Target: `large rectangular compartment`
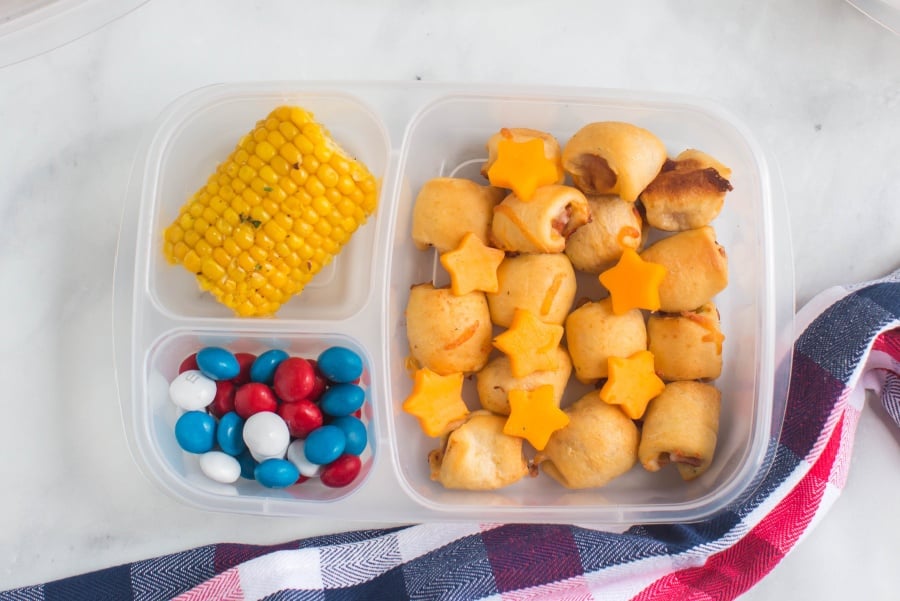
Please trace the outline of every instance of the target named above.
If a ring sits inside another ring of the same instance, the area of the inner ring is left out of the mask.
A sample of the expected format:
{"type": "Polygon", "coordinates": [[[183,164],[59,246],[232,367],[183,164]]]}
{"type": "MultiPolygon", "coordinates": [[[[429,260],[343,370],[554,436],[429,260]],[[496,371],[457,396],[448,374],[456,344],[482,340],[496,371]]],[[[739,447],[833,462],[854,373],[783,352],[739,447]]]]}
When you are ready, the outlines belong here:
{"type": "Polygon", "coordinates": [[[204,509],[266,514],[394,521],[466,519],[517,522],[575,522],[620,527],[635,523],[692,521],[707,516],[747,493],[769,466],[769,442],[781,425],[789,350],[781,338],[794,306],[786,220],[765,156],[745,127],[719,107],[701,100],[607,90],[383,83],[317,83],[277,82],[210,86],[178,99],[161,115],[137,159],[126,202],[116,268],[116,358],[124,423],[135,458],[146,474],[178,499],[204,509]],[[731,167],[733,189],[713,227],[729,255],[730,283],[717,299],[726,338],[723,375],[716,382],[724,394],[719,443],[713,468],[697,480],[685,484],[672,469],[651,475],[638,467],[599,490],[568,491],[543,475],[494,492],[448,491],[430,479],[427,456],[437,445],[400,406],[411,390],[404,313],[410,285],[434,279],[446,281],[434,253],[417,250],[410,237],[412,206],[418,189],[430,178],[451,175],[477,179],[487,138],[502,127],[528,127],[552,132],[563,144],[581,125],[600,120],[628,121],[656,133],[672,156],[687,148],[699,148],[731,167]],[[191,275],[164,262],[160,248],[161,232],[182,204],[252,125],[276,106],[287,103],[308,107],[342,145],[362,159],[381,180],[379,208],[332,264],[272,319],[239,319],[198,290],[191,275]],[[336,493],[312,482],[274,493],[251,483],[213,486],[198,482],[196,466],[177,447],[169,427],[176,414],[160,383],[173,377],[181,354],[196,349],[212,339],[258,350],[272,343],[311,354],[331,341],[341,341],[361,352],[369,373],[367,426],[372,444],[362,476],[350,488],[336,493]]]}

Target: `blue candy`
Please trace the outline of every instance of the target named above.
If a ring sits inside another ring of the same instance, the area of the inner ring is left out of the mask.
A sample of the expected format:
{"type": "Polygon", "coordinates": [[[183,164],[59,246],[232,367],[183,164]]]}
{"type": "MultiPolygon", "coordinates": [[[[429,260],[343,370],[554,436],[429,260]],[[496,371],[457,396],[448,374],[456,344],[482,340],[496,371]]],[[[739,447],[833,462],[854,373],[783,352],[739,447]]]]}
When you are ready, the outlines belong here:
{"type": "Polygon", "coordinates": [[[333,385],[324,392],[320,399],[320,408],[325,414],[336,417],[348,416],[353,413],[362,406],[365,400],[365,393],[362,388],[354,384],[350,384],[343,383],[333,385]]]}
{"type": "Polygon", "coordinates": [[[353,382],[361,376],[363,371],[363,363],[361,358],[358,354],[347,348],[338,346],[333,346],[322,352],[317,359],[317,366],[321,373],[329,380],[336,383],[348,383],[353,382]]]}
{"type": "Polygon", "coordinates": [[[202,411],[190,411],[185,413],[177,420],[174,431],[177,442],[182,449],[191,453],[201,454],[212,450],[216,439],[216,426],[215,419],[210,415],[202,411]]]}
{"type": "Polygon", "coordinates": [[[255,478],[261,485],[270,488],[283,488],[293,485],[299,478],[300,474],[298,469],[290,462],[284,459],[270,458],[257,465],[255,469],[255,478]]]}
{"type": "Polygon", "coordinates": [[[304,451],[306,458],[311,462],[316,464],[323,465],[330,463],[339,457],[344,451],[346,444],[346,437],[342,429],[333,425],[325,425],[311,432],[305,440],[304,451]]]}
{"type": "Polygon", "coordinates": [[[258,464],[248,449],[245,449],[236,457],[241,467],[241,477],[250,480],[255,480],[255,469],[258,464]]]}
{"type": "Polygon", "coordinates": [[[359,455],[364,451],[367,445],[367,432],[365,424],[357,418],[352,416],[345,416],[332,420],[331,425],[336,426],[344,432],[346,440],[345,444],[344,453],[359,455]]]}
{"type": "Polygon", "coordinates": [[[196,359],[199,370],[206,376],[214,380],[229,380],[237,376],[240,371],[240,364],[232,352],[220,347],[206,347],[197,352],[196,359]]]}
{"type": "Polygon", "coordinates": [[[255,359],[250,369],[250,381],[268,384],[272,383],[275,371],[280,363],[289,357],[288,353],[280,349],[272,349],[261,354],[255,359]]]}
{"type": "Polygon", "coordinates": [[[219,421],[216,432],[216,439],[218,444],[222,451],[229,455],[236,457],[242,453],[246,447],[243,437],[243,432],[244,420],[235,412],[229,412],[222,416],[219,421]]]}

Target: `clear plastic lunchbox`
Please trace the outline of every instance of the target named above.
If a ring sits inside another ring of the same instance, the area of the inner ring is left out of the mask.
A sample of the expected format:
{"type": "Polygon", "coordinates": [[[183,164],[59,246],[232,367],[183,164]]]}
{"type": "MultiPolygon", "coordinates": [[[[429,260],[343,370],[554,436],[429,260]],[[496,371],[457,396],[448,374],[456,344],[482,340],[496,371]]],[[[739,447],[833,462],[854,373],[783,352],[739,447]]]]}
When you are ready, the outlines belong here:
{"type": "Polygon", "coordinates": [[[117,373],[123,422],[136,463],[163,490],[187,504],[209,510],[269,515],[406,522],[458,520],[579,523],[618,528],[637,523],[688,522],[707,517],[751,493],[772,462],[772,444],[781,430],[790,364],[793,276],[787,213],[773,165],[745,126],[716,103],[653,93],[577,88],[374,82],[265,82],[218,85],[199,89],[173,102],[158,118],[138,152],[126,197],[115,272],[114,327],[117,373]],[[725,337],[723,373],[716,383],[722,392],[722,413],[715,460],[709,470],[696,480],[684,483],[673,468],[650,474],[639,465],[600,489],[567,490],[544,474],[495,491],[452,491],[431,480],[427,456],[440,442],[423,434],[416,420],[400,407],[411,391],[404,312],[410,286],[425,281],[447,282],[433,251],[418,251],[410,237],[412,207],[418,189],[431,177],[450,176],[478,178],[487,138],[502,127],[526,127],[552,132],[563,144],[581,125],[600,120],[627,121],[650,130],[664,142],[671,157],[687,148],[699,148],[731,167],[733,189],[713,226],[729,258],[730,285],[716,297],[725,337]],[[347,150],[365,163],[380,181],[379,207],[333,262],[272,318],[239,318],[199,289],[190,273],[166,262],[161,249],[162,232],[183,204],[256,121],[281,104],[297,104],[313,112],[347,150]],[[334,489],[312,480],[282,490],[265,489],[250,479],[222,485],[204,478],[195,457],[179,449],[172,430],[179,411],[167,397],[167,386],[185,355],[212,344],[253,353],[276,347],[309,358],[334,343],[353,348],[364,359],[367,402],[363,416],[370,440],[360,475],[349,487],[334,489]]]}

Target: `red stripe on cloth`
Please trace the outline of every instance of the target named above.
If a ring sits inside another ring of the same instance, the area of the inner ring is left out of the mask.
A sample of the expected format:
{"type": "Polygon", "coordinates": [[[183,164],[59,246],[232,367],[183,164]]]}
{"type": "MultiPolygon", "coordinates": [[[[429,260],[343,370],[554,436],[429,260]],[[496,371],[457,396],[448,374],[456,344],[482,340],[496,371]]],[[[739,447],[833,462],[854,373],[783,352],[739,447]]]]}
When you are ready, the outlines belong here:
{"type": "Polygon", "coordinates": [[[773,569],[806,530],[822,500],[834,464],[839,454],[844,423],[842,417],[819,458],[809,471],[773,510],[733,546],[709,557],[703,566],[684,569],[660,578],[632,599],[635,601],[666,600],[679,601],[687,599],[721,600],[732,599],[744,593],[773,569]]]}
{"type": "Polygon", "coordinates": [[[873,350],[877,350],[888,354],[896,361],[900,361],[900,329],[892,329],[884,332],[877,336],[873,344],[873,350]]]}
{"type": "Polygon", "coordinates": [[[237,567],[223,572],[190,590],[176,597],[173,601],[244,601],[245,598],[240,579],[240,572],[237,567]]]}

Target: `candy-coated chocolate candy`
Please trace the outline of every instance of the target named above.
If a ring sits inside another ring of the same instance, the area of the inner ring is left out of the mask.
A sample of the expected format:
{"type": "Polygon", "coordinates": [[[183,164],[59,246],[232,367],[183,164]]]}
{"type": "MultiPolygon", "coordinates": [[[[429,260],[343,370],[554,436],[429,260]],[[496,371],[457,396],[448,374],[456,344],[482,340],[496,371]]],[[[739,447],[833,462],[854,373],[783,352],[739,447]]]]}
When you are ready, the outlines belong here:
{"type": "Polygon", "coordinates": [[[313,402],[317,402],[328,386],[328,381],[322,374],[317,365],[317,361],[313,359],[308,360],[314,371],[315,375],[315,379],[314,388],[307,398],[313,402]]]}
{"type": "Polygon", "coordinates": [[[333,346],[322,352],[317,359],[317,365],[322,374],[330,381],[338,383],[352,383],[361,376],[363,369],[363,363],[360,356],[348,348],[337,346],[333,346]]]}
{"type": "Polygon", "coordinates": [[[216,417],[220,417],[229,412],[234,411],[234,404],[236,387],[232,380],[220,380],[216,382],[216,393],[214,399],[207,408],[210,413],[216,417]]]}
{"type": "Polygon", "coordinates": [[[265,411],[272,412],[276,410],[278,405],[276,397],[270,387],[265,384],[258,382],[251,382],[236,388],[234,407],[236,412],[243,418],[247,419],[254,414],[265,411]]]}
{"type": "Polygon", "coordinates": [[[343,453],[346,443],[346,438],[343,431],[336,426],[330,425],[325,425],[311,432],[305,440],[304,451],[305,457],[313,463],[322,465],[330,463],[336,459],[343,453]]]}
{"type": "Polygon", "coordinates": [[[226,349],[212,346],[201,349],[197,354],[196,359],[199,370],[208,377],[214,380],[228,380],[237,376],[240,371],[240,366],[234,355],[226,349]]]}
{"type": "Polygon", "coordinates": [[[290,442],[290,435],[288,427],[284,420],[274,412],[264,411],[252,415],[245,421],[243,429],[243,438],[246,445],[257,460],[276,457],[283,457],[290,442]]]}
{"type": "Polygon", "coordinates": [[[310,462],[306,457],[304,449],[305,441],[299,439],[293,441],[288,447],[286,455],[287,460],[294,464],[302,476],[309,478],[318,477],[324,466],[310,462]]]}
{"type": "Polygon", "coordinates": [[[238,456],[246,449],[246,445],[243,439],[243,433],[244,421],[237,413],[232,411],[225,414],[220,418],[216,431],[216,439],[218,444],[222,451],[231,456],[238,456]]]}
{"type": "Polygon", "coordinates": [[[345,454],[323,468],[320,479],[323,484],[330,487],[337,488],[346,486],[352,482],[360,472],[361,466],[361,460],[357,455],[345,454]]]}
{"type": "Polygon", "coordinates": [[[238,480],[241,474],[241,466],[237,459],[229,455],[219,451],[211,451],[201,455],[199,461],[201,471],[208,477],[216,482],[225,483],[232,483],[238,480]]]}
{"type": "Polygon", "coordinates": [[[341,383],[333,385],[324,392],[320,400],[320,406],[323,413],[336,417],[338,417],[350,415],[362,406],[365,400],[365,393],[362,388],[354,384],[341,383]]]}
{"type": "Polygon", "coordinates": [[[299,357],[290,357],[279,363],[273,375],[273,388],[278,398],[289,403],[308,398],[315,386],[316,372],[308,361],[299,357]]]}
{"type": "Polygon", "coordinates": [[[271,458],[262,462],[256,467],[254,472],[256,480],[262,485],[269,488],[284,488],[293,485],[298,479],[300,474],[296,466],[290,462],[283,459],[271,458]]]}
{"type": "Polygon", "coordinates": [[[236,458],[240,464],[241,472],[241,477],[250,480],[255,480],[255,469],[258,463],[252,456],[249,450],[245,448],[236,458]]]}
{"type": "Polygon", "coordinates": [[[177,375],[169,385],[169,397],[179,407],[187,411],[194,411],[206,408],[214,400],[217,390],[215,381],[203,375],[199,370],[188,370],[177,375]]]}
{"type": "Polygon", "coordinates": [[[201,454],[212,450],[216,436],[216,426],[215,419],[207,413],[202,411],[188,411],[180,416],[175,425],[175,437],[180,447],[187,452],[201,454]]]}
{"type": "Polygon", "coordinates": [[[199,371],[198,365],[196,359],[197,353],[193,353],[185,358],[180,365],[178,371],[179,374],[190,370],[195,370],[199,371]]]}
{"type": "Polygon", "coordinates": [[[277,411],[278,415],[282,417],[287,424],[291,435],[296,438],[305,438],[313,431],[323,425],[323,416],[319,406],[307,399],[304,399],[297,402],[287,403],[282,403],[278,406],[277,411]]]}
{"type": "Polygon", "coordinates": [[[280,349],[273,349],[260,354],[254,361],[250,370],[250,375],[251,381],[268,384],[272,383],[275,371],[280,363],[289,357],[285,351],[280,349]]]}
{"type": "Polygon", "coordinates": [[[250,370],[257,357],[255,354],[244,352],[235,353],[235,357],[240,367],[239,374],[232,379],[235,385],[238,386],[245,384],[251,381],[250,370]]]}
{"type": "Polygon", "coordinates": [[[352,416],[345,416],[334,419],[329,423],[338,427],[344,432],[346,440],[344,452],[348,454],[359,455],[364,451],[367,445],[367,432],[365,424],[357,418],[352,416]]]}

